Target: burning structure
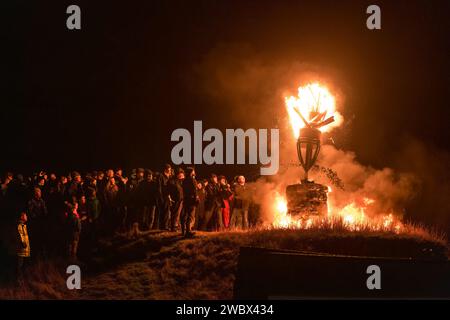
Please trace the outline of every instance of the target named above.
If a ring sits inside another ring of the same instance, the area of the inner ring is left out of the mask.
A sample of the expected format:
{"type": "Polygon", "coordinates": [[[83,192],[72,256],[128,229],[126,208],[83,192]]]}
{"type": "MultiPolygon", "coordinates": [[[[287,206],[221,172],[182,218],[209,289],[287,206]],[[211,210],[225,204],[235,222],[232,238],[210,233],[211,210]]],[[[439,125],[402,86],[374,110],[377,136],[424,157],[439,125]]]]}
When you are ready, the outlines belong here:
{"type": "MultiPolygon", "coordinates": [[[[284,228],[296,228],[307,229],[313,227],[333,228],[340,226],[352,231],[368,230],[375,231],[388,231],[399,232],[405,227],[395,214],[391,199],[380,202],[376,198],[377,194],[373,176],[366,174],[363,169],[358,171],[358,181],[368,180],[363,185],[373,187],[359,190],[343,190],[326,185],[322,178],[319,183],[310,179],[308,174],[315,165],[322,147],[329,151],[334,148],[323,144],[323,136],[342,123],[344,119],[336,109],[335,99],[327,88],[317,83],[312,83],[298,88],[298,96],[290,96],[285,99],[286,106],[296,143],[299,165],[303,168],[304,176],[295,183],[286,186],[285,195],[281,195],[281,190],[275,192],[273,209],[275,213],[272,226],[284,228]]],[[[394,177],[388,174],[379,174],[384,189],[390,186],[396,190],[404,187],[401,182],[397,183],[394,177]]],[[[347,165],[354,166],[350,161],[347,165]]]]}
{"type": "Polygon", "coordinates": [[[328,212],[327,199],[328,187],[324,185],[308,180],[308,172],[314,165],[320,152],[321,144],[321,130],[335,121],[334,115],[329,113],[334,112],[334,100],[329,91],[318,84],[310,84],[299,88],[299,98],[291,97],[286,100],[288,111],[292,121],[294,133],[297,137],[297,154],[300,164],[304,170],[304,177],[299,184],[290,185],[286,187],[287,209],[287,214],[305,219],[312,215],[324,215],[328,212]]]}

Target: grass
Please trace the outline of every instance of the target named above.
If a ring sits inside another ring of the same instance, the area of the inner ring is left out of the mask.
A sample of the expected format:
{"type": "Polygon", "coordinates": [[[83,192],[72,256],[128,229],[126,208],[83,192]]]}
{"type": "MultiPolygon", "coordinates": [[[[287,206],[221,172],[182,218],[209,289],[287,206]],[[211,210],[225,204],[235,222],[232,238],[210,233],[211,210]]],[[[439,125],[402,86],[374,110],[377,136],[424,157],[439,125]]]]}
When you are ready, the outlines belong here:
{"type": "Polygon", "coordinates": [[[25,274],[22,282],[18,285],[11,283],[4,284],[0,289],[0,299],[40,300],[41,299],[67,299],[76,298],[76,295],[66,289],[66,276],[64,273],[67,263],[62,260],[40,260],[32,265],[33,272],[25,274]]]}
{"type": "Polygon", "coordinates": [[[421,227],[408,226],[409,231],[401,233],[363,230],[349,232],[336,226],[331,230],[323,226],[302,230],[286,229],[257,230],[246,232],[234,232],[214,233],[198,232],[193,239],[183,239],[176,233],[151,231],[143,234],[137,239],[129,240],[121,236],[102,241],[97,255],[81,265],[82,273],[82,290],[68,291],[65,284],[67,263],[61,261],[49,262],[40,262],[33,267],[34,272],[29,274],[24,284],[20,287],[10,287],[0,288],[0,298],[5,299],[232,299],[239,247],[248,246],[304,251],[322,252],[336,254],[393,257],[408,257],[420,259],[447,259],[447,242],[441,235],[427,231],[421,227]]]}

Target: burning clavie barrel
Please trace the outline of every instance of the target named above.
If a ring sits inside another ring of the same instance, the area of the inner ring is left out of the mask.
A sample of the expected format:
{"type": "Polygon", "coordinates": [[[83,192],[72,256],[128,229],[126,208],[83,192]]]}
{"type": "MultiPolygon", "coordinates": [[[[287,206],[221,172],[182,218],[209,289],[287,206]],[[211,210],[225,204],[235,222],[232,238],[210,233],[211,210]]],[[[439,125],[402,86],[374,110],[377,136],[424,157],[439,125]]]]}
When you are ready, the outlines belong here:
{"type": "Polygon", "coordinates": [[[314,165],[317,160],[320,151],[321,143],[321,129],[335,121],[334,115],[330,115],[334,111],[334,99],[327,89],[322,87],[318,84],[310,84],[304,87],[300,87],[298,98],[292,97],[286,99],[286,102],[292,125],[297,138],[297,153],[300,164],[303,168],[305,173],[304,177],[299,184],[289,185],[286,190],[288,214],[295,216],[300,216],[319,215],[327,213],[327,197],[328,187],[308,180],[308,172],[314,165]]]}

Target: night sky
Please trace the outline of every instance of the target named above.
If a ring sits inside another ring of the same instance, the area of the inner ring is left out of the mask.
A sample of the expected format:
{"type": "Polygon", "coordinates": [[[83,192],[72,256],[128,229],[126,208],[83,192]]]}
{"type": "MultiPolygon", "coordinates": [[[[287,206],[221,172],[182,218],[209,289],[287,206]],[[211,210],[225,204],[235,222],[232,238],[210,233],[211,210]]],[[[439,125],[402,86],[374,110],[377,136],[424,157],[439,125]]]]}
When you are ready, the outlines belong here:
{"type": "MultiPolygon", "coordinates": [[[[247,1],[42,1],[6,0],[1,3],[3,18],[1,108],[2,148],[0,170],[37,170],[42,167],[51,170],[86,170],[110,167],[149,167],[157,169],[170,159],[170,133],[180,126],[192,130],[193,120],[203,120],[205,128],[270,128],[280,126],[278,122],[284,111],[283,92],[293,93],[305,75],[311,73],[330,82],[343,96],[343,112],[348,122],[335,137],[338,147],[355,151],[361,162],[375,167],[398,166],[398,155],[409,141],[418,141],[443,154],[450,151],[448,87],[450,70],[448,39],[450,3],[446,1],[247,1]],[[382,8],[382,30],[372,32],[366,28],[366,6],[376,3],[382,8]],[[82,28],[79,32],[66,30],[66,7],[71,4],[80,5],[82,12],[82,28]]],[[[232,175],[234,168],[222,167],[215,169],[232,175]]]]}

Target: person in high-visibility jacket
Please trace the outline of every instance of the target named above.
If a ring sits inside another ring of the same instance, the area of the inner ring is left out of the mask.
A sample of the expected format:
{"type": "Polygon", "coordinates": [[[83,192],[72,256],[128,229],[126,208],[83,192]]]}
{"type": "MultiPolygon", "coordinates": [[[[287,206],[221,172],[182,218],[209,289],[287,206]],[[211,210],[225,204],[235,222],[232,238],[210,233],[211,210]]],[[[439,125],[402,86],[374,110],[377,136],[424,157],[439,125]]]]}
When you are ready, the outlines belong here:
{"type": "Polygon", "coordinates": [[[21,280],[23,277],[23,272],[24,266],[27,262],[31,252],[30,247],[30,243],[28,235],[27,226],[26,224],[27,220],[27,215],[24,211],[20,215],[17,226],[17,280],[21,280]]]}

